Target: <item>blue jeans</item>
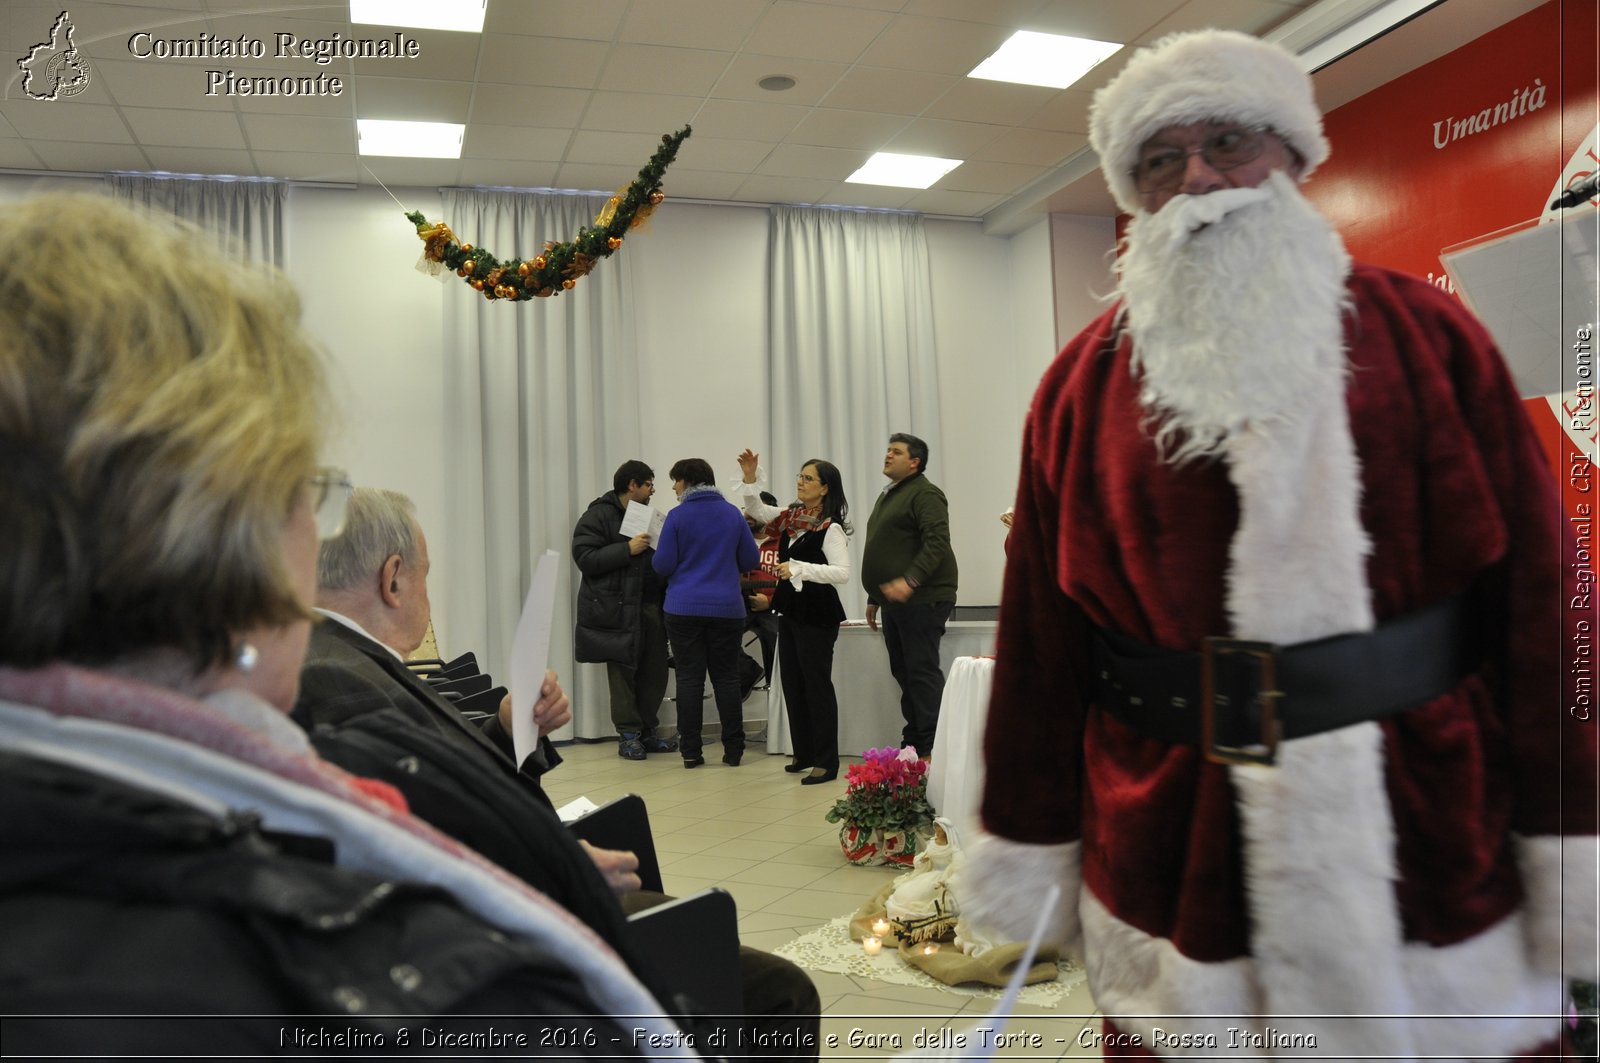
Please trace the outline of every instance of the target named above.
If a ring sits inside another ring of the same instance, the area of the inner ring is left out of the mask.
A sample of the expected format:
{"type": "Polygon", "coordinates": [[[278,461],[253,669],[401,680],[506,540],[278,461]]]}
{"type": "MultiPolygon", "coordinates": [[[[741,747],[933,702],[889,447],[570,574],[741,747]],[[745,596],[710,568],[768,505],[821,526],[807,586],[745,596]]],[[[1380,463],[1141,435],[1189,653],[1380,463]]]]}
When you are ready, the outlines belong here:
{"type": "Polygon", "coordinates": [[[680,752],[686,760],[701,756],[704,688],[708,671],[721,725],[724,750],[726,754],[742,754],[745,744],[738,666],[745,619],[681,615],[668,612],[665,617],[676,673],[676,696],[680,752]]]}
{"type": "Polygon", "coordinates": [[[902,689],[901,706],[904,721],[902,744],[915,747],[919,754],[929,755],[932,751],[945,679],[940,664],[940,642],[955,602],[925,603],[886,604],[880,608],[880,619],[892,674],[902,689]]]}

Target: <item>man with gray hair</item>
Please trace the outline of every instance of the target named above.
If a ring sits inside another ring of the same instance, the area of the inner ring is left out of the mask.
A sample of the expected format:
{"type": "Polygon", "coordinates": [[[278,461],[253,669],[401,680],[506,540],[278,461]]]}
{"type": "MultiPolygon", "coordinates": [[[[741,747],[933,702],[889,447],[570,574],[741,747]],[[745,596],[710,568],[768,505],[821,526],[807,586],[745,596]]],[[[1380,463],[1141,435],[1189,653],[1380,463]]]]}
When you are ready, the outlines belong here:
{"type": "Polygon", "coordinates": [[[1083,962],[1118,1054],[1501,1058],[1552,1052],[1567,978],[1596,976],[1595,724],[1572,718],[1577,678],[1562,667],[1576,556],[1548,465],[1493,341],[1457,302],[1420,279],[1350,261],[1338,234],[1298,189],[1330,153],[1308,76],[1288,51],[1240,33],[1208,31],[1170,36],[1136,53],[1092,101],[1089,134],[1117,203],[1130,214],[1115,305],[1068,344],[1041,381],[1025,427],[987,727],[983,826],[961,912],[1001,939],[1026,934],[1051,886],[1061,887],[1048,934],[1083,962]]]}

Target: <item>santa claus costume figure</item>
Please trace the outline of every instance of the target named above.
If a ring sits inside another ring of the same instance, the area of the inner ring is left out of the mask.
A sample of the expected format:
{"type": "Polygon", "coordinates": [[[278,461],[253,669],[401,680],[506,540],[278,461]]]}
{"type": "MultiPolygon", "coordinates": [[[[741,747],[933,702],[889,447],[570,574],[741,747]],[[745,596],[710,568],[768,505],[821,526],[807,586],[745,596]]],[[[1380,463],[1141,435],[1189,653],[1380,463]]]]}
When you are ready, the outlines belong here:
{"type": "Polygon", "coordinates": [[[1009,549],[986,745],[985,835],[970,861],[983,886],[963,910],[1002,939],[1024,937],[1048,883],[1065,884],[1052,936],[1082,961],[1119,1053],[1189,1057],[1504,1058],[1552,1044],[1566,1005],[1564,978],[1596,976],[1596,724],[1569,716],[1572,675],[1560,666],[1575,572],[1558,495],[1507,371],[1485,330],[1450,297],[1418,279],[1350,261],[1339,238],[1297,187],[1329,154],[1308,79],[1289,52],[1241,34],[1210,31],[1169,37],[1137,55],[1093,100],[1090,137],[1118,203],[1131,214],[1116,305],[1070,342],[1043,378],[1029,415],[1009,549]]]}

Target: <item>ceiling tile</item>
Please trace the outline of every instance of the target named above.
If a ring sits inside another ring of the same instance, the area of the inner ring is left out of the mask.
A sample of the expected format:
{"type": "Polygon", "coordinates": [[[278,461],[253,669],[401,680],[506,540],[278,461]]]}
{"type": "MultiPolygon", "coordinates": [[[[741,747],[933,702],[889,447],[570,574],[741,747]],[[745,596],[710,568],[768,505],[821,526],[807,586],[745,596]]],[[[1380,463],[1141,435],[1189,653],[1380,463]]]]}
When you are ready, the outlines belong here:
{"type": "Polygon", "coordinates": [[[908,119],[904,116],[819,108],[811,112],[794,130],[787,139],[788,143],[858,149],[876,150],[907,125],[908,119]]]}
{"type": "Polygon", "coordinates": [[[969,0],[907,0],[902,12],[907,14],[990,23],[1017,29],[1031,28],[1027,23],[1044,4],[1042,0],[983,0],[982,4],[969,0]]]}
{"type": "Polygon", "coordinates": [[[242,150],[204,149],[177,147],[148,147],[144,151],[150,162],[150,168],[160,172],[214,175],[260,176],[258,168],[250,153],[242,150]]]}
{"type": "MultiPolygon", "coordinates": [[[[68,11],[73,28],[73,44],[93,62],[100,59],[129,59],[128,43],[131,36],[142,31],[164,38],[194,39],[207,30],[209,16],[192,5],[166,1],[155,5],[141,6],[118,3],[71,4],[68,11]]],[[[39,5],[30,7],[19,5],[14,14],[8,10],[5,20],[6,36],[19,35],[18,48],[7,47],[5,52],[24,52],[30,45],[46,42],[55,19],[67,5],[58,4],[52,9],[39,5]]]]}
{"type": "MultiPolygon", "coordinates": [[[[721,138],[756,140],[772,144],[783,140],[811,111],[807,107],[782,104],[713,99],[705,101],[693,119],[694,137],[705,135],[721,138]]],[[[776,100],[782,94],[767,94],[776,100]]]]}
{"type": "Polygon", "coordinates": [[[993,161],[1045,166],[1058,165],[1087,144],[1087,137],[1081,134],[1054,132],[1035,129],[1012,129],[1004,132],[985,146],[984,156],[993,161]]]}
{"type": "Polygon", "coordinates": [[[567,161],[579,163],[593,163],[626,165],[631,163],[636,170],[644,165],[660,146],[660,137],[647,133],[622,133],[579,131],[574,134],[566,156],[567,161]]]}
{"type": "Polygon", "coordinates": [[[473,123],[468,125],[464,139],[463,156],[468,159],[499,160],[539,160],[559,163],[565,156],[573,133],[567,129],[534,128],[473,123]]]}
{"type": "Polygon", "coordinates": [[[775,176],[813,178],[841,181],[861,166],[871,153],[866,151],[783,144],[775,148],[757,169],[757,173],[775,176]]]}
{"type": "Polygon", "coordinates": [[[744,174],[721,171],[710,171],[686,169],[675,166],[666,175],[664,186],[669,202],[675,199],[730,199],[746,178],[744,174]]]}
{"type": "Polygon", "coordinates": [[[0,109],[21,136],[29,138],[47,138],[56,140],[110,144],[132,144],[136,140],[116,107],[81,104],[74,100],[36,101],[23,99],[0,102],[0,109]]]}
{"type": "Polygon", "coordinates": [[[710,49],[732,52],[737,50],[762,13],[763,5],[745,0],[699,0],[691,4],[660,2],[635,4],[623,23],[617,39],[623,42],[710,49]]]}
{"type": "Polygon", "coordinates": [[[544,86],[513,85],[479,82],[474,89],[469,121],[505,125],[520,125],[574,128],[578,125],[591,96],[587,90],[544,86]]]}
{"type": "Polygon", "coordinates": [[[0,139],[0,167],[27,169],[38,169],[44,166],[39,156],[24,141],[17,139],[0,139]]]}
{"type": "Polygon", "coordinates": [[[697,132],[681,145],[677,165],[704,170],[728,171],[737,174],[745,174],[753,171],[763,162],[775,146],[767,142],[720,138],[703,137],[697,132]]]}
{"type": "MultiPolygon", "coordinates": [[[[632,0],[584,0],[580,3],[531,2],[527,0],[489,0],[484,27],[484,37],[511,34],[556,38],[609,41],[616,37],[620,23],[632,0]]],[[[657,4],[663,9],[675,5],[657,4]]]]}
{"type": "Polygon", "coordinates": [[[143,149],[133,145],[100,145],[52,141],[31,140],[26,142],[47,169],[74,172],[106,172],[120,170],[144,171],[153,168],[143,149]]]}
{"type": "Polygon", "coordinates": [[[971,159],[1008,128],[1006,127],[922,118],[914,120],[885,145],[883,150],[905,153],[931,155],[948,158],[971,159]]]}
{"type": "Polygon", "coordinates": [[[627,91],[645,91],[669,94],[703,96],[709,92],[728,65],[728,53],[699,49],[625,44],[615,46],[596,85],[601,89],[627,91]]]}
{"type": "Polygon", "coordinates": [[[894,12],[899,11],[906,0],[816,0],[816,2],[824,6],[851,7],[894,12]]]}
{"type": "Polygon", "coordinates": [[[649,93],[600,91],[592,94],[582,122],[584,129],[625,132],[666,132],[679,128],[694,117],[702,100],[701,96],[679,96],[649,93]]]}
{"type": "Polygon", "coordinates": [[[960,21],[900,16],[861,57],[863,64],[951,75],[963,77],[998,48],[1010,35],[1010,29],[960,21]]]}
{"type": "Polygon", "coordinates": [[[824,99],[823,104],[828,107],[909,115],[920,114],[954,84],[955,79],[946,75],[927,74],[873,67],[856,67],[848,72],[824,99]]]}
{"type": "Polygon", "coordinates": [[[920,190],[916,189],[860,184],[842,184],[818,199],[819,204],[886,209],[902,209],[920,190]]]}
{"type": "Polygon", "coordinates": [[[611,165],[589,162],[570,162],[562,165],[558,173],[556,187],[607,192],[626,186],[637,176],[637,172],[647,155],[632,164],[615,164],[611,165]]]}
{"type": "Polygon", "coordinates": [[[1027,119],[1027,126],[1059,132],[1070,132],[1087,134],[1089,126],[1088,115],[1093,93],[1070,89],[1056,94],[1027,119]]]}
{"type": "Polygon", "coordinates": [[[771,4],[743,47],[748,51],[807,59],[850,63],[856,61],[889,23],[891,16],[879,11],[843,9],[794,0],[777,0],[771,4]]]}
{"type": "Polygon", "coordinates": [[[965,163],[946,175],[937,183],[939,187],[948,190],[1010,194],[1044,173],[1045,167],[982,161],[965,163]]]}
{"type": "Polygon", "coordinates": [[[1295,10],[1270,0],[1205,0],[1185,4],[1151,27],[1138,40],[1151,42],[1170,33],[1189,31],[1221,25],[1254,35],[1260,35],[1294,16],[1295,10]]]}
{"type": "Polygon", "coordinates": [[[262,175],[297,181],[317,181],[355,183],[363,176],[356,157],[348,153],[330,154],[258,151],[251,152],[262,175]]]}
{"type": "Polygon", "coordinates": [[[421,81],[413,79],[369,77],[356,78],[356,95],[357,113],[360,118],[465,123],[469,115],[473,88],[469,81],[421,81]]]}
{"type": "Polygon", "coordinates": [[[1006,197],[999,195],[934,188],[920,192],[907,203],[909,208],[931,214],[941,214],[959,217],[980,217],[989,210],[1001,204],[1006,197]]]}
{"type": "Polygon", "coordinates": [[[469,159],[462,162],[460,181],[464,185],[478,185],[520,188],[554,188],[560,163],[548,161],[524,161],[469,159]]]}
{"type": "Polygon", "coordinates": [[[250,148],[271,151],[303,151],[329,153],[354,151],[357,147],[357,132],[354,122],[344,118],[322,118],[292,115],[251,114],[241,119],[250,148]]]}
{"type": "Polygon", "coordinates": [[[1128,42],[1136,39],[1184,5],[1189,0],[1121,0],[1114,4],[1084,3],[1080,0],[1047,0],[1030,18],[1029,29],[1112,42],[1128,42]]]}
{"type": "MultiPolygon", "coordinates": [[[[403,34],[416,40],[418,53],[415,58],[355,59],[352,63],[355,73],[365,75],[438,78],[453,80],[470,80],[476,70],[484,38],[478,34],[436,30],[406,29],[403,34]]],[[[364,27],[380,38],[376,27],[364,27]]],[[[392,30],[386,39],[392,39],[394,34],[392,30]]]]}
{"type": "Polygon", "coordinates": [[[833,190],[839,182],[804,178],[752,175],[739,188],[737,198],[747,201],[808,204],[813,203],[833,190]]]}
{"type": "Polygon", "coordinates": [[[710,94],[717,99],[741,99],[764,103],[780,102],[785,105],[815,106],[836,84],[849,68],[846,64],[742,53],[732,60],[710,94]],[[787,75],[797,82],[792,88],[777,93],[760,88],[758,81],[771,75],[787,75]]]}
{"type": "Polygon", "coordinates": [[[502,34],[484,37],[476,77],[483,81],[523,85],[547,85],[572,88],[593,88],[611,46],[605,43],[502,34]]]}
{"type": "Polygon", "coordinates": [[[1020,125],[1059,91],[1045,87],[1013,84],[966,77],[962,77],[926,109],[925,117],[995,124],[1020,125]]]}
{"type": "Polygon", "coordinates": [[[232,113],[136,108],[122,108],[122,115],[141,143],[168,146],[242,148],[246,146],[240,126],[240,117],[232,113]]]}
{"type": "MultiPolygon", "coordinates": [[[[147,107],[232,110],[233,102],[221,86],[208,93],[208,78],[203,68],[171,63],[101,60],[93,64],[94,79],[90,92],[101,83],[120,104],[147,107]]],[[[257,70],[262,75],[276,72],[257,70]]]]}

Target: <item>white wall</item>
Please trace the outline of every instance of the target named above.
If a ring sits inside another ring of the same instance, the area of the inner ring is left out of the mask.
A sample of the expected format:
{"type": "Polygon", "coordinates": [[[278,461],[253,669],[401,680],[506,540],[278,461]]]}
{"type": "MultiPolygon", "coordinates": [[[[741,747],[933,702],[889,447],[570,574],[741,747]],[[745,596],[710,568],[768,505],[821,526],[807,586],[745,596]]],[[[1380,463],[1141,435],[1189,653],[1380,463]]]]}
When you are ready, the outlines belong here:
{"type": "MultiPolygon", "coordinates": [[[[1109,291],[1110,220],[1057,216],[1011,238],[985,236],[978,222],[928,220],[944,440],[930,461],[930,474],[952,501],[952,535],[962,570],[960,599],[968,605],[997,604],[1001,579],[1003,529],[996,519],[1014,494],[1021,425],[1034,385],[1058,346],[1057,334],[1069,335],[1097,312],[1090,293],[1109,291]]],[[[331,378],[342,415],[331,436],[326,460],[348,467],[358,483],[395,487],[413,496],[429,535],[436,582],[452,581],[451,545],[446,538],[443,444],[449,432],[475,432],[475,426],[449,423],[441,403],[444,298],[470,298],[453,276],[444,285],[414,270],[422,246],[398,204],[382,190],[297,187],[290,195],[286,269],[303,296],[305,325],[331,355],[331,378]]],[[[669,201],[623,251],[633,259],[639,331],[642,457],[661,470],[680,456],[706,456],[723,480],[735,475],[734,454],[761,441],[768,387],[765,358],[768,214],[761,208],[669,201]]],[[[409,208],[437,219],[441,200],[434,189],[396,188],[393,193],[409,208]]],[[[39,186],[34,179],[0,175],[0,199],[15,198],[39,186]]],[[[449,642],[453,619],[441,610],[436,623],[446,653],[467,649],[449,642]]],[[[878,485],[851,485],[864,516],[878,485]]],[[[97,180],[56,183],[97,189],[97,180]]],[[[502,257],[525,249],[497,248],[502,257]]]]}

